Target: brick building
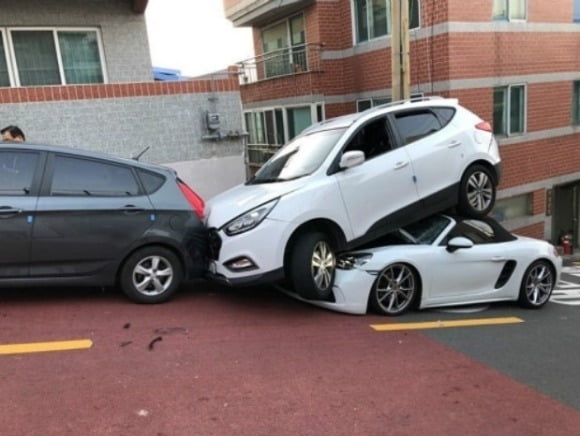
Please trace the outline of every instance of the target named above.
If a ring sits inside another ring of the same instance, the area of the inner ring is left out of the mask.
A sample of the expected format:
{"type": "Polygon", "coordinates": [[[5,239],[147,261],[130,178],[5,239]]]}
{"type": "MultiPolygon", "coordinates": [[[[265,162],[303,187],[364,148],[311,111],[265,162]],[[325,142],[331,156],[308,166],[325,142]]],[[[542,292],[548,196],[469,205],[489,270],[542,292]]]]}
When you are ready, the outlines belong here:
{"type": "MultiPolygon", "coordinates": [[[[411,94],[438,95],[458,98],[461,104],[493,123],[504,163],[504,173],[494,214],[509,228],[523,234],[556,241],[561,233],[572,231],[577,246],[579,231],[580,175],[580,62],[580,0],[408,0],[410,11],[411,94]]],[[[256,58],[242,62],[241,91],[246,126],[250,132],[250,154],[258,160],[314,121],[368,108],[391,100],[390,0],[224,0],[225,16],[237,26],[252,26],[256,58]]]]}
{"type": "Polygon", "coordinates": [[[152,147],[140,160],[170,165],[177,169],[182,177],[206,198],[244,180],[242,120],[238,79],[227,71],[201,79],[172,82],[154,82],[145,18],[147,0],[0,0],[0,128],[14,123],[23,129],[29,142],[57,144],[102,151],[125,157],[136,155],[148,146],[152,147]],[[220,125],[209,129],[207,113],[220,114],[220,125]]]}

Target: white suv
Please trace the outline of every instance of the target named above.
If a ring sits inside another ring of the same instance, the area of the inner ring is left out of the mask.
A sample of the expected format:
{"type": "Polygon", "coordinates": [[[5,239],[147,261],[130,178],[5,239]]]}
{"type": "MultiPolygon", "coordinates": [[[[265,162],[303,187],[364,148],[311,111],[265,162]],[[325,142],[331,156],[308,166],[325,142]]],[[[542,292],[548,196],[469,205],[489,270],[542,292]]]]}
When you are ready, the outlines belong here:
{"type": "Polygon", "coordinates": [[[331,300],[337,252],[353,248],[434,213],[457,207],[459,213],[474,217],[486,216],[493,207],[501,168],[498,147],[489,124],[458,104],[456,99],[431,98],[399,102],[328,120],[312,126],[282,148],[247,182],[213,198],[207,205],[211,252],[209,275],[233,285],[247,285],[286,279],[304,299],[331,300]]]}

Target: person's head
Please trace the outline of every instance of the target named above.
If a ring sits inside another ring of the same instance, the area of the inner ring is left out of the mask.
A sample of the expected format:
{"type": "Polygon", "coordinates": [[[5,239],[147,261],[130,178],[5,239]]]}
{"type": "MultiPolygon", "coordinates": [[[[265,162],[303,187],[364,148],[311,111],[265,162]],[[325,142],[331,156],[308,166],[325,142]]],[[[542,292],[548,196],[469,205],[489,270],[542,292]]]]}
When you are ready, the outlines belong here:
{"type": "Polygon", "coordinates": [[[18,126],[10,125],[0,130],[0,133],[2,137],[2,140],[6,141],[21,142],[25,142],[25,136],[23,132],[18,126]]]}

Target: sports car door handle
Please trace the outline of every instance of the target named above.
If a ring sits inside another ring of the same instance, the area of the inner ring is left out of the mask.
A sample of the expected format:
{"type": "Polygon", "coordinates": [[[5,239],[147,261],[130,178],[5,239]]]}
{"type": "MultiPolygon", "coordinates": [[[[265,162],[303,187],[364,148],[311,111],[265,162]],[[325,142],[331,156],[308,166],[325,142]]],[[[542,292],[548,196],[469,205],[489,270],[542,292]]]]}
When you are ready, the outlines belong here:
{"type": "Polygon", "coordinates": [[[459,141],[452,141],[449,145],[448,143],[448,148],[453,148],[457,147],[461,145],[461,142],[459,141]]]}
{"type": "Polygon", "coordinates": [[[502,256],[495,256],[490,259],[494,262],[502,262],[506,260],[506,258],[502,256]]]}
{"type": "Polygon", "coordinates": [[[400,169],[405,167],[410,163],[407,161],[400,161],[395,164],[395,169],[400,169]]]}

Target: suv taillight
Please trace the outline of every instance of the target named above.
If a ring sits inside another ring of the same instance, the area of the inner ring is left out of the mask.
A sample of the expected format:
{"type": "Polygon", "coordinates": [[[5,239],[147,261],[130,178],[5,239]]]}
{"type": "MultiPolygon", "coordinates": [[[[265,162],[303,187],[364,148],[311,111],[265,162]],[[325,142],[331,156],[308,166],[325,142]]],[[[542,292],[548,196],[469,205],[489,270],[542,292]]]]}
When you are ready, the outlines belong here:
{"type": "Polygon", "coordinates": [[[475,125],[475,128],[481,130],[486,131],[491,133],[492,132],[492,128],[489,122],[485,121],[482,121],[475,125]]]}
{"type": "Polygon", "coordinates": [[[204,216],[204,212],[205,204],[204,200],[197,194],[186,184],[182,181],[178,179],[178,185],[186,199],[189,203],[199,218],[203,220],[204,216]]]}

